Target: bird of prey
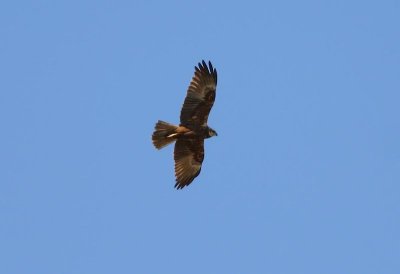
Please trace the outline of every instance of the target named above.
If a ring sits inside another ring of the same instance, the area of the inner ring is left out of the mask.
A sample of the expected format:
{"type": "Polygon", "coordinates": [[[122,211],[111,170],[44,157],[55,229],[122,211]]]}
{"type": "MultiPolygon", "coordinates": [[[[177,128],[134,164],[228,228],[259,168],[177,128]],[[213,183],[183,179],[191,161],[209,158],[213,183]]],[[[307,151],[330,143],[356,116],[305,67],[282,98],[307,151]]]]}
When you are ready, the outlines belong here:
{"type": "Polygon", "coordinates": [[[188,185],[199,175],[204,157],[204,140],[217,135],[216,131],[209,127],[207,124],[208,117],[215,100],[216,95],[217,77],[217,72],[209,60],[208,66],[204,60],[195,67],[194,75],[190,83],[180,114],[180,122],[179,127],[160,120],[156,123],[154,131],[152,135],[152,142],[157,149],[161,149],[176,140],[174,151],[175,171],[176,182],[175,187],[181,189],[188,185]]]}

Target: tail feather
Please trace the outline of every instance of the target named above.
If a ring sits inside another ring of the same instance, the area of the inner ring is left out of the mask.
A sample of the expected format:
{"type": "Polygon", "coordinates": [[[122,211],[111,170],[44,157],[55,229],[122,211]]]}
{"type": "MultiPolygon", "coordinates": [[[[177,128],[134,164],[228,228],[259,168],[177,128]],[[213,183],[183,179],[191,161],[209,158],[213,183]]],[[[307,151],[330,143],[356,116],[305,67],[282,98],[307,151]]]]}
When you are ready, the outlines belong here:
{"type": "Polygon", "coordinates": [[[162,121],[159,120],[155,125],[155,129],[152,136],[152,140],[154,145],[157,149],[160,149],[175,141],[177,139],[172,136],[170,136],[177,132],[175,132],[177,126],[170,124],[166,122],[162,121]]]}

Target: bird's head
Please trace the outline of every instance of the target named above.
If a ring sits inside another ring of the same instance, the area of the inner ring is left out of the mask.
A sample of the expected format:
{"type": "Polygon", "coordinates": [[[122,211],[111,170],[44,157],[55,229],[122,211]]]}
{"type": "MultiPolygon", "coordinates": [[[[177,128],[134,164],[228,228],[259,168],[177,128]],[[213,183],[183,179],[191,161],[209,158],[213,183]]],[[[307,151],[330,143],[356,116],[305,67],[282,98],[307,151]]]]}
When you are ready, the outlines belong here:
{"type": "Polygon", "coordinates": [[[218,136],[217,132],[211,128],[209,126],[208,131],[208,137],[218,136]]]}

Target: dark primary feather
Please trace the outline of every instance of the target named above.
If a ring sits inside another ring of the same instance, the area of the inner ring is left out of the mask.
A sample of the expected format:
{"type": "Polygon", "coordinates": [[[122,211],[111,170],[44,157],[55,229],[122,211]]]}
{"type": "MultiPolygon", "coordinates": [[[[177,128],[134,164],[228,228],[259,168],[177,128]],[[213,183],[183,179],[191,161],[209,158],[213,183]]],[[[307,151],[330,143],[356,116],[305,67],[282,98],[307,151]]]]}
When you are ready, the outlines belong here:
{"type": "Polygon", "coordinates": [[[195,73],[188,88],[187,94],[181,111],[180,120],[181,125],[187,126],[191,128],[207,124],[208,117],[215,100],[216,95],[217,77],[217,72],[210,62],[207,65],[204,60],[195,67],[195,73]]]}
{"type": "Polygon", "coordinates": [[[178,139],[175,144],[174,154],[176,182],[175,186],[178,190],[190,184],[199,174],[201,170],[201,166],[204,159],[204,139],[200,138],[196,139],[178,139]]]}

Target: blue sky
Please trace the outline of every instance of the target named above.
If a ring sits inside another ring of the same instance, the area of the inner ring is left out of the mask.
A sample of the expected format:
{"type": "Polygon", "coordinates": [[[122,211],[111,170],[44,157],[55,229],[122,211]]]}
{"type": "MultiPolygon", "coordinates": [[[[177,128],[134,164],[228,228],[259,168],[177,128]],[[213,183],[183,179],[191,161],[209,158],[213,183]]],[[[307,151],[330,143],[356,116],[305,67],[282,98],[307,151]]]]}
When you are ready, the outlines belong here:
{"type": "Polygon", "coordinates": [[[0,272],[9,274],[126,273],[272,273],[278,274],[400,273],[400,27],[400,1],[246,1],[40,1],[4,1],[0,5],[0,272]],[[180,109],[195,65],[202,59],[211,60],[218,71],[217,99],[208,121],[220,136],[206,140],[206,153],[202,172],[192,185],[180,191],[174,189],[172,146],[156,152],[150,138],[155,122],[159,119],[178,124],[180,109]]]}

